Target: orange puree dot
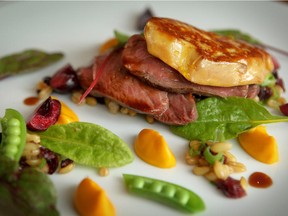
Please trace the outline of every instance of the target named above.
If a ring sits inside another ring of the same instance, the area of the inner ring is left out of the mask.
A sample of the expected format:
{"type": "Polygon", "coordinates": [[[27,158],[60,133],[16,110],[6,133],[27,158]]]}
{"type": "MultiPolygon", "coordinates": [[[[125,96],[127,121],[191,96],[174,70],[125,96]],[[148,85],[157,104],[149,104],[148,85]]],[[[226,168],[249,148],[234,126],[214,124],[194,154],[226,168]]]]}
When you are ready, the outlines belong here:
{"type": "Polygon", "coordinates": [[[255,159],[259,161],[264,163],[271,164],[279,161],[278,147],[277,143],[274,137],[269,135],[266,130],[267,129],[263,126],[259,126],[257,127],[252,129],[239,135],[238,140],[242,148],[251,156],[255,159]]]}
{"type": "Polygon", "coordinates": [[[74,204],[75,208],[79,214],[81,216],[98,216],[105,215],[114,216],[116,215],[116,211],[113,205],[102,188],[92,180],[89,178],[84,178],[78,186],[76,192],[74,199],[74,204]]]}
{"type": "Polygon", "coordinates": [[[170,168],[176,166],[176,160],[174,154],[173,154],[164,138],[160,133],[154,130],[150,129],[143,129],[138,135],[135,141],[134,146],[135,151],[138,157],[140,158],[147,163],[148,163],[154,166],[162,168],[170,168]]]}

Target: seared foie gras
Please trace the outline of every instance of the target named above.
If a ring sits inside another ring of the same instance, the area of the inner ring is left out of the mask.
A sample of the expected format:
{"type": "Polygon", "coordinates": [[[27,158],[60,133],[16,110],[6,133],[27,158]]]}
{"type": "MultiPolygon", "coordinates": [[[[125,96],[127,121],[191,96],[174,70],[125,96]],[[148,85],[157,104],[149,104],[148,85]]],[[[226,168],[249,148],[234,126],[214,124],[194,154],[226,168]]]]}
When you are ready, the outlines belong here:
{"type": "Polygon", "coordinates": [[[147,23],[145,27],[144,34],[147,44],[147,48],[149,53],[158,58],[182,74],[188,80],[196,84],[214,86],[227,87],[254,84],[261,84],[269,73],[273,70],[273,64],[270,55],[262,49],[240,41],[236,41],[226,37],[219,36],[213,33],[204,31],[195,27],[174,19],[166,18],[153,17],[147,23]]]}

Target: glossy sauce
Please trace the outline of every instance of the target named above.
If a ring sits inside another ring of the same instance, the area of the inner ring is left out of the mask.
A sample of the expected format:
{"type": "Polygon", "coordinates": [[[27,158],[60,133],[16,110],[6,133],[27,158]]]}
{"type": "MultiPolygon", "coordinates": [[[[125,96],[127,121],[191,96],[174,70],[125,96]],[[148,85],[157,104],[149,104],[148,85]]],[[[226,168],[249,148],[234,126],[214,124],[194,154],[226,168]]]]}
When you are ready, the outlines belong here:
{"type": "Polygon", "coordinates": [[[267,174],[260,172],[256,172],[252,173],[249,177],[248,181],[251,186],[259,188],[266,188],[270,187],[273,183],[272,179],[267,174]]]}
{"type": "Polygon", "coordinates": [[[39,98],[37,97],[31,96],[33,97],[29,97],[25,99],[24,99],[23,103],[26,105],[32,106],[33,105],[37,104],[39,102],[39,98]]]}

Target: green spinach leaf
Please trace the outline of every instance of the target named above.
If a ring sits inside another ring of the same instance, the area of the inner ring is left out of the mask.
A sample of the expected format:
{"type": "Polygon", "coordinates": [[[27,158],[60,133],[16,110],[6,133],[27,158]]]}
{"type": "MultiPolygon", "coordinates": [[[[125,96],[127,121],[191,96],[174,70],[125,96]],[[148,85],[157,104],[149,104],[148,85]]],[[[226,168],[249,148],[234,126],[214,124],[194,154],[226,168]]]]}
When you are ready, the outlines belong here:
{"type": "Polygon", "coordinates": [[[222,98],[212,97],[203,100],[197,103],[198,119],[194,122],[192,122],[184,126],[172,126],[170,127],[173,133],[189,140],[214,141],[223,141],[237,137],[241,133],[258,125],[263,124],[282,122],[288,122],[288,118],[284,116],[277,116],[271,115],[265,107],[251,99],[241,98],[236,97],[222,98]]]}
{"type": "Polygon", "coordinates": [[[110,131],[98,125],[84,122],[73,122],[73,123],[62,125],[53,125],[45,131],[38,134],[41,139],[41,144],[51,150],[75,161],[76,163],[95,167],[117,167],[125,165],[133,161],[134,157],[126,143],[110,131]]]}

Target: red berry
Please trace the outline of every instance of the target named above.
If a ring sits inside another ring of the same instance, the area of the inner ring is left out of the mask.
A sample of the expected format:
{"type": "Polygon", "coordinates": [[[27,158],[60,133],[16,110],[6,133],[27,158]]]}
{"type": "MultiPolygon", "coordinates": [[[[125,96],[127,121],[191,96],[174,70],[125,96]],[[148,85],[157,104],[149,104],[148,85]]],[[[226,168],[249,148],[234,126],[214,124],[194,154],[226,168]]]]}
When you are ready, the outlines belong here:
{"type": "Polygon", "coordinates": [[[36,131],[43,131],[47,129],[52,125],[56,123],[60,114],[61,108],[61,103],[57,100],[50,97],[44,101],[35,111],[30,119],[27,123],[27,127],[29,130],[36,131]]]}
{"type": "Polygon", "coordinates": [[[279,106],[280,110],[282,113],[283,114],[286,116],[288,116],[288,103],[284,104],[279,106]]]}
{"type": "Polygon", "coordinates": [[[53,89],[54,90],[59,93],[68,93],[72,91],[74,89],[78,87],[79,87],[79,82],[76,73],[70,64],[68,64],[59,70],[52,76],[50,81],[49,82],[50,85],[53,89]]]}
{"type": "Polygon", "coordinates": [[[217,188],[221,190],[226,197],[233,198],[240,198],[246,195],[246,193],[242,186],[241,185],[239,180],[236,180],[231,177],[229,177],[225,180],[221,180],[221,179],[216,180],[215,185],[216,183],[217,188]]]}
{"type": "Polygon", "coordinates": [[[278,70],[280,67],[280,65],[277,59],[273,56],[271,56],[273,65],[274,65],[274,70],[278,70]]]}
{"type": "Polygon", "coordinates": [[[273,91],[270,87],[266,86],[264,87],[260,87],[260,90],[258,96],[261,102],[262,101],[269,99],[273,94],[273,91]]]}
{"type": "Polygon", "coordinates": [[[50,174],[50,175],[54,173],[58,168],[59,164],[59,158],[57,154],[44,147],[40,147],[40,155],[45,159],[48,166],[48,174],[50,174]]]}

